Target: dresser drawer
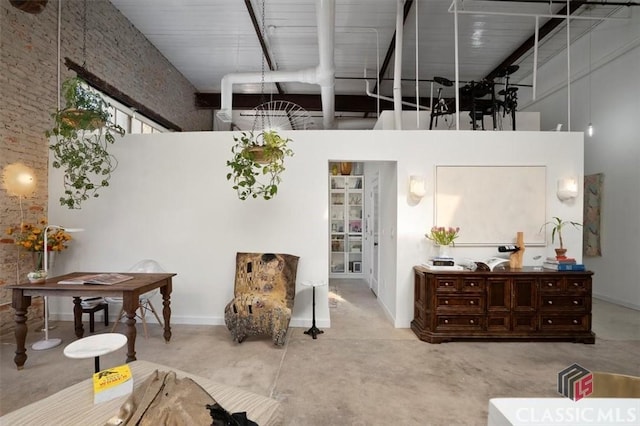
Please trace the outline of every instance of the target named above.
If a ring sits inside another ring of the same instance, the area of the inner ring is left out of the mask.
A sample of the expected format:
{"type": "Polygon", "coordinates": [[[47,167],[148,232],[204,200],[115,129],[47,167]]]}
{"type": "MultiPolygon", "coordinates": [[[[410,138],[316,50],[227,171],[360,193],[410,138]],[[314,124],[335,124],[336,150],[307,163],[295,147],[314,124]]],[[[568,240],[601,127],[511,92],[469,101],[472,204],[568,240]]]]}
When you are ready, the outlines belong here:
{"type": "Polygon", "coordinates": [[[458,291],[458,287],[459,281],[457,278],[447,277],[436,277],[435,280],[435,287],[437,292],[454,292],[458,291]]]}
{"type": "Polygon", "coordinates": [[[544,293],[551,292],[551,293],[555,292],[559,292],[563,290],[563,283],[562,278],[550,277],[545,277],[540,279],[540,292],[544,293]]]}
{"type": "Polygon", "coordinates": [[[567,277],[565,280],[565,289],[569,294],[578,293],[586,293],[591,291],[591,279],[584,277],[567,277]]]}
{"type": "Polygon", "coordinates": [[[467,293],[472,292],[470,293],[484,292],[485,288],[485,283],[484,279],[470,278],[464,278],[461,282],[460,290],[467,293]]]}
{"type": "Polygon", "coordinates": [[[437,295],[436,308],[438,312],[445,312],[449,311],[458,313],[473,312],[481,313],[484,312],[484,299],[483,295],[471,296],[437,295]]]}
{"type": "Polygon", "coordinates": [[[541,314],[540,330],[545,331],[561,331],[565,330],[570,331],[584,330],[586,331],[590,330],[590,315],[586,314],[582,315],[578,314],[574,315],[549,315],[541,314]]]}
{"type": "Polygon", "coordinates": [[[588,298],[585,296],[575,296],[542,295],[539,307],[541,311],[560,310],[564,311],[573,310],[584,311],[588,306],[588,298]]]}
{"type": "Polygon", "coordinates": [[[483,322],[484,318],[480,315],[457,315],[453,316],[443,315],[438,315],[437,320],[436,329],[441,331],[444,330],[450,330],[455,329],[459,330],[463,329],[468,330],[477,330],[479,331],[483,329],[483,322]]]}

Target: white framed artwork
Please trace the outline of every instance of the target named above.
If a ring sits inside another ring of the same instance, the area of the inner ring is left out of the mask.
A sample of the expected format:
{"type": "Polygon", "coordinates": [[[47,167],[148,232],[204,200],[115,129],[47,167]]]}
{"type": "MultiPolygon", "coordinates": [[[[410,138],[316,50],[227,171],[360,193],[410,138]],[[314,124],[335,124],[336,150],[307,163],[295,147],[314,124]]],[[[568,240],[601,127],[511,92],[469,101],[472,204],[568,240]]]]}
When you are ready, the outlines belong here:
{"type": "Polygon", "coordinates": [[[435,225],[460,227],[460,235],[456,241],[456,245],[467,246],[492,246],[513,243],[517,232],[523,231],[526,246],[546,246],[546,232],[540,232],[540,227],[546,222],[546,166],[436,166],[435,189],[435,225]]]}

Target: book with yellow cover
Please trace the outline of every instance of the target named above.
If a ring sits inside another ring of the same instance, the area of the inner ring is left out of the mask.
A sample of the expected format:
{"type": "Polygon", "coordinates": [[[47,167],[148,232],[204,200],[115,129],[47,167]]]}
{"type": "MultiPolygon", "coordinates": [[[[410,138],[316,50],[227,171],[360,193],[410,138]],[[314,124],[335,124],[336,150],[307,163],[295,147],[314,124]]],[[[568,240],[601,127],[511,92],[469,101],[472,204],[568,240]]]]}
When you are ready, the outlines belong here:
{"type": "Polygon", "coordinates": [[[120,396],[127,395],[131,393],[133,389],[133,380],[131,371],[128,364],[124,364],[113,368],[103,370],[93,375],[94,404],[96,404],[110,400],[120,396]]]}

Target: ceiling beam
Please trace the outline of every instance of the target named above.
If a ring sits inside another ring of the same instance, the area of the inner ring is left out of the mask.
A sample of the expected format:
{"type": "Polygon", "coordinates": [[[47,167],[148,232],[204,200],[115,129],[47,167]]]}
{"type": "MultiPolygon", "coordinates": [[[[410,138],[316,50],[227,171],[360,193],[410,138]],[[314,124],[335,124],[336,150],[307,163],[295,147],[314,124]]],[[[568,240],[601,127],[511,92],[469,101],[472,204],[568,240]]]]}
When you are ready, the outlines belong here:
{"type": "MultiPolygon", "coordinates": [[[[514,63],[535,46],[535,32],[523,43],[517,48],[504,60],[488,74],[483,79],[487,81],[492,81],[501,71],[514,63]]],[[[556,18],[552,18],[539,28],[539,41],[546,37],[547,35],[562,23],[566,19],[556,18]]],[[[571,1],[570,4],[569,14],[572,14],[585,4],[588,2],[586,1],[571,1]]],[[[556,14],[561,15],[567,15],[567,8],[565,4],[556,14]]]]}
{"type": "Polygon", "coordinates": [[[133,99],[128,95],[91,72],[84,67],[76,63],[69,58],[65,56],[65,64],[67,68],[73,71],[83,80],[91,86],[99,91],[141,114],[166,128],[170,130],[178,131],[182,131],[181,127],[170,121],[149,108],[133,99]]]}
{"type": "MultiPolygon", "coordinates": [[[[275,66],[272,60],[263,35],[264,28],[262,28],[258,22],[251,0],[245,0],[245,4],[249,14],[256,34],[262,49],[263,56],[263,60],[266,60],[268,66],[271,71],[275,71],[275,66]]],[[[284,90],[279,82],[275,83],[279,94],[284,94],[284,90]]],[[[261,12],[264,14],[264,11],[261,12]]]]}

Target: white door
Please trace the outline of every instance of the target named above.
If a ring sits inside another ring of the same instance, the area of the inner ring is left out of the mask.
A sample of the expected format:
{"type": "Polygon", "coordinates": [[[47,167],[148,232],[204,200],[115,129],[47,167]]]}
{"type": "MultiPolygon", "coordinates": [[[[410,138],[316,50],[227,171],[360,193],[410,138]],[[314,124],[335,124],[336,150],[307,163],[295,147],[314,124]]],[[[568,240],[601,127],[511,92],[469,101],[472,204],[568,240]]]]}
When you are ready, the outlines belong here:
{"type": "Polygon", "coordinates": [[[379,268],[379,222],[378,218],[379,214],[379,176],[376,172],[376,174],[371,181],[369,188],[369,197],[370,201],[369,205],[373,207],[367,211],[367,223],[368,227],[367,231],[370,243],[368,253],[370,253],[369,263],[369,283],[372,291],[377,297],[378,293],[378,286],[379,282],[378,278],[379,268]]]}

